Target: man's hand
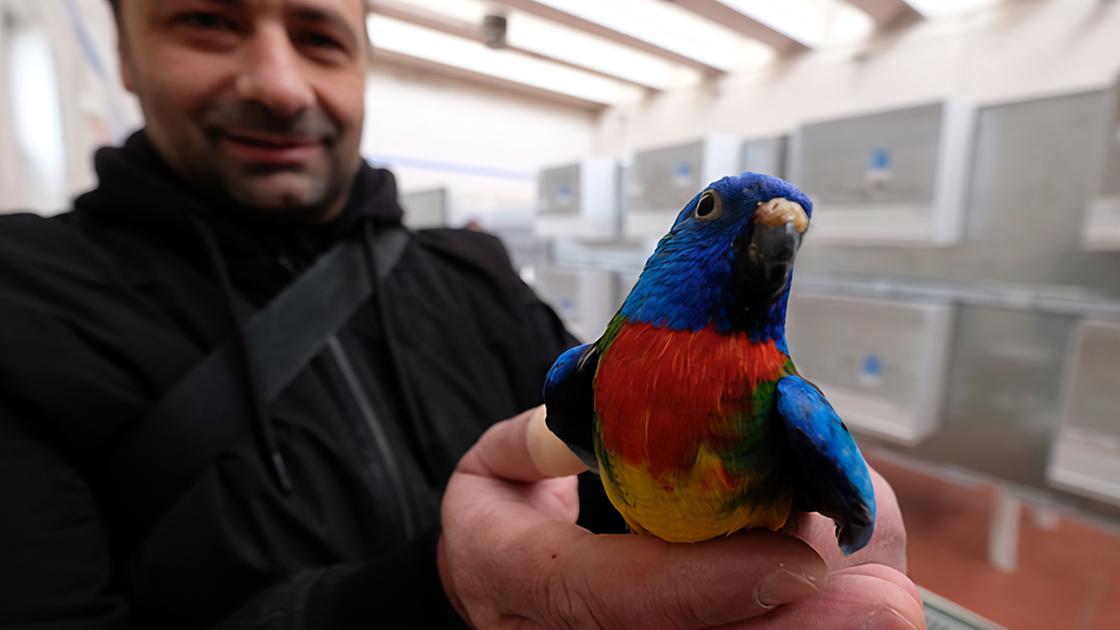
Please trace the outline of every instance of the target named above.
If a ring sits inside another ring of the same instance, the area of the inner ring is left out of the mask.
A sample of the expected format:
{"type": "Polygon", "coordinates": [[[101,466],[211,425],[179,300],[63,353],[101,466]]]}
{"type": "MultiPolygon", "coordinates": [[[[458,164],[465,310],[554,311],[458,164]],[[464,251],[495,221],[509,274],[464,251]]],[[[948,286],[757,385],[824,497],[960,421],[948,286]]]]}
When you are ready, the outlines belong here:
{"type": "Polygon", "coordinates": [[[445,590],[462,615],[477,628],[695,628],[718,627],[747,628],[925,628],[922,607],[916,589],[903,573],[905,537],[895,499],[882,477],[875,476],[879,510],[875,537],[867,548],[846,559],[839,554],[829,520],[815,515],[802,517],[791,528],[797,536],[756,531],[695,544],[670,544],[649,536],[592,534],[574,524],[579,510],[575,476],[553,477],[549,475],[577,472],[578,465],[555,449],[530,425],[543,419],[543,407],[493,426],[462,459],[447,488],[442,509],[443,533],[439,543],[438,562],[445,590]]]}

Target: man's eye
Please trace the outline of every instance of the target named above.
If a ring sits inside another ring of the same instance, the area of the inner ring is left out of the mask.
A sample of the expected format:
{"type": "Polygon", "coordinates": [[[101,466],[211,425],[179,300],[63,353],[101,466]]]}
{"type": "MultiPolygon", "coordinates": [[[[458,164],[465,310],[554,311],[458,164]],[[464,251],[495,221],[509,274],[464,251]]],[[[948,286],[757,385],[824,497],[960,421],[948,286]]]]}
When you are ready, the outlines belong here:
{"type": "Polygon", "coordinates": [[[342,49],[343,47],[339,41],[327,35],[316,33],[308,33],[298,37],[299,43],[317,48],[336,49],[342,49]]]}
{"type": "Polygon", "coordinates": [[[217,14],[202,12],[191,12],[179,16],[176,21],[187,26],[203,30],[220,30],[231,31],[235,30],[236,26],[232,21],[217,14]]]}

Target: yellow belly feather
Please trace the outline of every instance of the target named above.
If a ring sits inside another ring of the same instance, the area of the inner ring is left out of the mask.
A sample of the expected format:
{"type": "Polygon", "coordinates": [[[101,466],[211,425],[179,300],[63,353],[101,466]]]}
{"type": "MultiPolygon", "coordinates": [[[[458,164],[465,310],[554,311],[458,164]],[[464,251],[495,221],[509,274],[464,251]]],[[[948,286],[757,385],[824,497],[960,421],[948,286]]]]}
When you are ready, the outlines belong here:
{"type": "Polygon", "coordinates": [[[644,467],[628,464],[615,457],[611,457],[610,474],[604,474],[602,479],[608,498],[635,533],[649,533],[671,542],[696,542],[726,535],[745,528],[780,529],[786,522],[791,510],[791,490],[787,487],[779,493],[779,499],[765,506],[741,505],[727,511],[727,498],[753,481],[750,476],[741,476],[734,480],[729,478],[719,457],[707,447],[700,446],[694,467],[669,479],[656,480],[644,467]]]}

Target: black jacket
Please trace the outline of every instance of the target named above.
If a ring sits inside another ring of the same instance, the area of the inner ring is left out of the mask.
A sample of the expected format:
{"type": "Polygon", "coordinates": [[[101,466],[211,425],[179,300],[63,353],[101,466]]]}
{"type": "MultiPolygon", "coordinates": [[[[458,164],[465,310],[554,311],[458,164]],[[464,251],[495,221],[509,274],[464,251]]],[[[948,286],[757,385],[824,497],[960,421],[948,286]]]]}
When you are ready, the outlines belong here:
{"type": "MultiPolygon", "coordinates": [[[[440,495],[457,460],[489,424],[538,404],[543,377],[555,355],[574,342],[554,315],[517,277],[498,239],[479,233],[443,229],[416,233],[376,296],[363,306],[338,335],[353,373],[341,374],[338,360],[321,352],[265,412],[291,478],[291,493],[280,487],[249,413],[219,405],[212,411],[236,436],[216,446],[188,436],[180,448],[216,451],[186,486],[161,497],[122,493],[119,448],[160,398],[212,349],[234,336],[242,299],[261,308],[325,250],[360,230],[400,224],[394,181],[389,172],[363,167],[343,215],[326,226],[288,225],[254,216],[222,200],[203,198],[173,176],[140,132],[121,149],[103,149],[95,156],[100,187],[78,198],[72,212],[49,219],[17,214],[0,220],[0,626],[27,628],[232,628],[451,627],[459,624],[439,585],[434,557],[440,495]],[[390,462],[377,455],[361,404],[372,404],[393,454],[390,462]],[[222,292],[222,275],[229,278],[236,299],[222,292]]],[[[125,475],[145,476],[153,470],[127,469],[125,475]]]]}

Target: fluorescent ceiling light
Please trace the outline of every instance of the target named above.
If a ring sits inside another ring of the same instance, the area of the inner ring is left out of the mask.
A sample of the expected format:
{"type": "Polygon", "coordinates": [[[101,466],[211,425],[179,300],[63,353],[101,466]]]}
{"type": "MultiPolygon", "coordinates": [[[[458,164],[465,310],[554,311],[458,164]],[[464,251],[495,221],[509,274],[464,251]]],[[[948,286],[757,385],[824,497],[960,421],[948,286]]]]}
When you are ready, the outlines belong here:
{"type": "Polygon", "coordinates": [[[417,59],[481,74],[596,103],[610,105],[641,99],[642,93],[640,89],[590,73],[534,58],[517,52],[493,50],[478,42],[445,34],[375,14],[370,14],[367,22],[371,41],[375,47],[417,59]]]}
{"type": "Polygon", "coordinates": [[[868,14],[848,3],[840,0],[718,0],[723,4],[809,47],[817,47],[855,42],[863,39],[874,30],[874,22],[868,14]]]}
{"type": "MultiPolygon", "coordinates": [[[[690,68],[586,32],[522,12],[502,8],[502,12],[507,16],[507,41],[510,46],[543,56],[586,68],[659,90],[694,85],[701,81],[700,73],[690,68]]],[[[480,0],[408,0],[407,4],[478,26],[493,4],[480,0]]]]}
{"type": "Polygon", "coordinates": [[[762,43],[743,37],[738,33],[663,0],[535,0],[541,4],[576,16],[726,72],[756,67],[771,62],[775,56],[774,51],[762,43]]]}
{"type": "MultiPolygon", "coordinates": [[[[479,25],[491,5],[482,0],[404,0],[402,3],[467,22],[479,25]]],[[[376,12],[378,3],[372,2],[372,9],[376,12]]]]}
{"type": "Polygon", "coordinates": [[[927,18],[951,17],[988,8],[1003,1],[1001,0],[905,0],[912,8],[927,18]]]}
{"type": "Polygon", "coordinates": [[[601,72],[660,90],[698,84],[701,79],[700,73],[692,69],[618,43],[526,14],[513,12],[509,15],[507,41],[512,46],[580,66],[593,69],[601,72]]]}

